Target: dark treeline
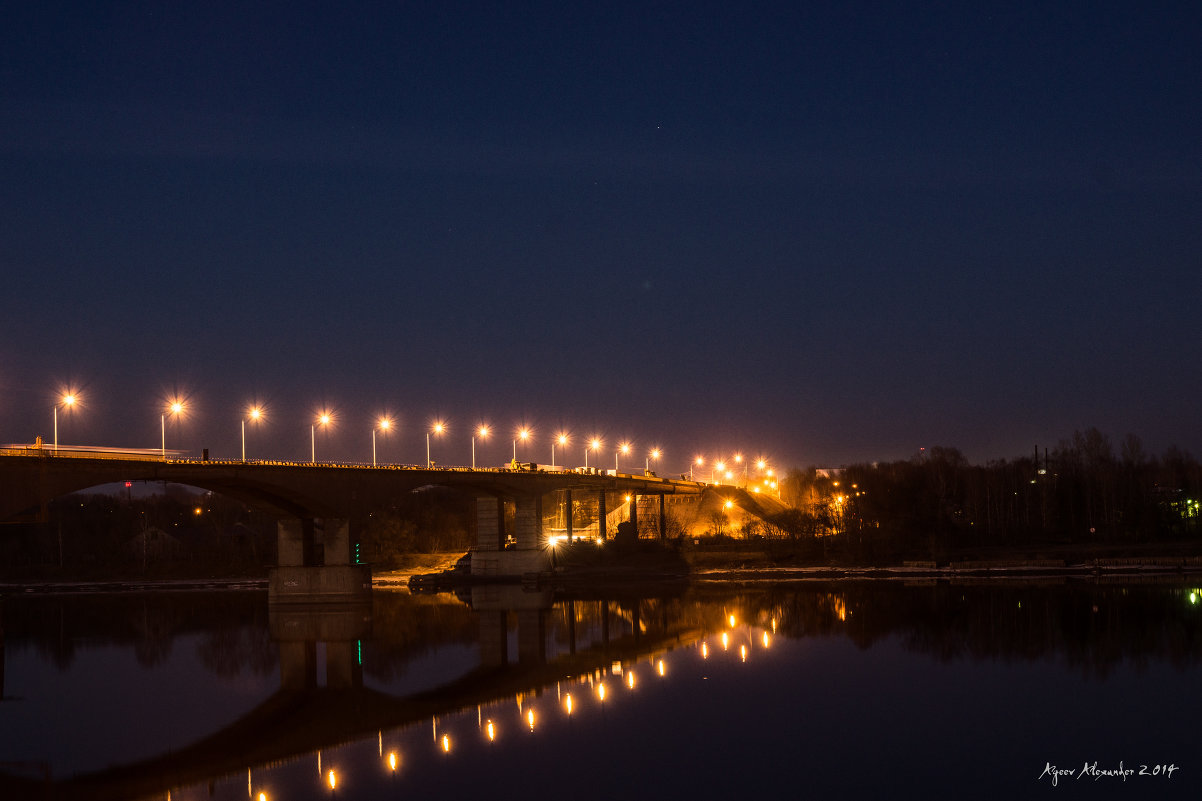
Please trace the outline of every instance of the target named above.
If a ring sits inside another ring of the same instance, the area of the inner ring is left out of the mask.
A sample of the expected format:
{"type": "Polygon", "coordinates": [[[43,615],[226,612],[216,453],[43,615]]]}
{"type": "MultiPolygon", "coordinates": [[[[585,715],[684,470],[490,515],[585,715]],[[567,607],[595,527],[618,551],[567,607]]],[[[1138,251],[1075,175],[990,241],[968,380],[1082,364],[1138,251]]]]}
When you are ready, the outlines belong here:
{"type": "Polygon", "coordinates": [[[1145,452],[1138,438],[1128,435],[1116,451],[1107,436],[1092,428],[1063,440],[1054,448],[1019,458],[972,466],[956,448],[933,447],[905,461],[852,465],[837,471],[814,469],[791,471],[782,483],[782,497],[793,508],[778,521],[778,534],[818,542],[859,559],[881,560],[900,555],[937,557],[948,551],[994,546],[1021,547],[1050,544],[1075,545],[1123,545],[1197,540],[1201,534],[1198,500],[1202,492],[1202,467],[1194,457],[1173,447],[1157,458],[1145,452]]]}
{"type": "Polygon", "coordinates": [[[63,496],[50,503],[48,522],[11,524],[0,527],[0,575],[75,578],[135,575],[145,577],[174,576],[180,573],[229,576],[265,574],[265,566],[275,561],[276,527],[274,518],[230,497],[170,483],[154,494],[111,493],[82,493],[63,496]]]}

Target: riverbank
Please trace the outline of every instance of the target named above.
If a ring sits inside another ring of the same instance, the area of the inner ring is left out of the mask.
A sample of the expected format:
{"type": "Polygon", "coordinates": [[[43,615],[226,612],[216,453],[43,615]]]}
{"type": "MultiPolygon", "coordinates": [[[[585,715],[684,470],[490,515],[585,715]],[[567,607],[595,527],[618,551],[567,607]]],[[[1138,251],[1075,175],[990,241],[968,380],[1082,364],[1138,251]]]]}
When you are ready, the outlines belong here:
{"type": "MultiPolygon", "coordinates": [[[[528,584],[607,584],[615,582],[698,581],[776,581],[874,578],[911,580],[1076,577],[1127,577],[1202,573],[1202,543],[1110,547],[1060,546],[1002,549],[967,549],[943,554],[941,559],[912,559],[889,563],[868,564],[832,559],[815,564],[778,547],[748,548],[746,543],[714,548],[691,546],[677,551],[649,543],[645,552],[609,553],[591,558],[561,559],[553,570],[523,577],[528,584]]],[[[63,575],[51,570],[49,575],[19,575],[0,578],[0,594],[246,590],[266,590],[266,569],[259,575],[172,574],[130,575],[107,578],[85,575],[63,575]]],[[[397,567],[373,572],[373,587],[394,590],[408,588],[411,577],[438,574],[451,569],[463,551],[405,554],[397,567]]]]}

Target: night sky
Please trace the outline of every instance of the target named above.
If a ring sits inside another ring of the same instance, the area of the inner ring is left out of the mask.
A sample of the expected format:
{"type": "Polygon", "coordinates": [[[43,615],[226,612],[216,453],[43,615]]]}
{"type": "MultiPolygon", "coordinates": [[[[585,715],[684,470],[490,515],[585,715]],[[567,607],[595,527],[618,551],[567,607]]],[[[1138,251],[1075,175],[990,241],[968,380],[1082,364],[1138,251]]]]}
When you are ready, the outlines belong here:
{"type": "Polygon", "coordinates": [[[482,463],[508,460],[519,421],[536,429],[525,459],[548,462],[552,432],[572,431],[571,464],[583,463],[582,437],[599,432],[606,448],[589,463],[612,464],[617,441],[633,442],[632,468],[654,444],[666,450],[661,473],[682,473],[695,453],[765,455],[782,467],[906,458],[925,445],[957,446],[973,461],[1020,456],[1094,425],[1117,441],[1131,431],[1157,454],[1171,444],[1202,453],[1199,299],[1202,295],[1202,6],[1192,2],[966,3],[283,3],[9,3],[0,26],[0,443],[52,438],[52,409],[63,386],[79,389],[82,407],[60,415],[60,443],[158,447],[164,398],[188,395],[188,417],[168,430],[168,447],[238,457],[240,421],[253,399],[265,404],[268,420],[249,434],[251,457],[308,458],[314,412],[334,408],[336,426],[318,434],[318,457],[368,461],[373,420],[387,410],[399,427],[378,443],[382,461],[424,462],[427,425],[443,417],[450,433],[433,444],[437,463],[467,464],[471,429],[485,419],[496,433],[479,451],[482,463]]]}

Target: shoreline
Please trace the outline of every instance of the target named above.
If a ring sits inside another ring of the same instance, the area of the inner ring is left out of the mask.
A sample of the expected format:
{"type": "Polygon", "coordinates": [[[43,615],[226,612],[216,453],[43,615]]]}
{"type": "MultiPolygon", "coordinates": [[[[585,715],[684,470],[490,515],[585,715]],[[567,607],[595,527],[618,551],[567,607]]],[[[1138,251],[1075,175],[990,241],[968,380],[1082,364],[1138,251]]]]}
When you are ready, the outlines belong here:
{"type": "MultiPolygon", "coordinates": [[[[1094,579],[1103,581],[1181,578],[1202,574],[1202,555],[1169,556],[1162,554],[1145,556],[1101,557],[1071,563],[1063,559],[979,559],[950,561],[939,566],[934,560],[906,560],[900,565],[816,565],[782,564],[763,552],[746,551],[736,552],[698,551],[686,553],[684,569],[663,569],[665,565],[614,564],[567,567],[519,576],[477,579],[465,576],[436,581],[461,554],[414,554],[406,567],[373,573],[372,587],[387,590],[409,589],[412,577],[422,577],[439,587],[499,583],[543,587],[565,584],[576,586],[669,582],[704,583],[778,583],[841,580],[868,580],[937,582],[1094,579]]],[[[263,591],[268,588],[267,576],[208,577],[172,578],[66,579],[28,579],[0,580],[0,596],[137,592],[263,591]]]]}

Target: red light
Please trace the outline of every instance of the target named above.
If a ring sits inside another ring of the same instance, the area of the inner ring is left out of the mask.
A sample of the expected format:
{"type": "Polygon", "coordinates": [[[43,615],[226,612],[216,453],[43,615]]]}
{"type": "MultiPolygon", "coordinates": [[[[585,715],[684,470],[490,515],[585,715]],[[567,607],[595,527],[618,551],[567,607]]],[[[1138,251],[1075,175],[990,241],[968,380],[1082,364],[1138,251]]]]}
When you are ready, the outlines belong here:
{"type": "Polygon", "coordinates": [[[125,487],[127,488],[131,488],[132,486],[132,481],[126,481],[125,483],[125,487]]]}

